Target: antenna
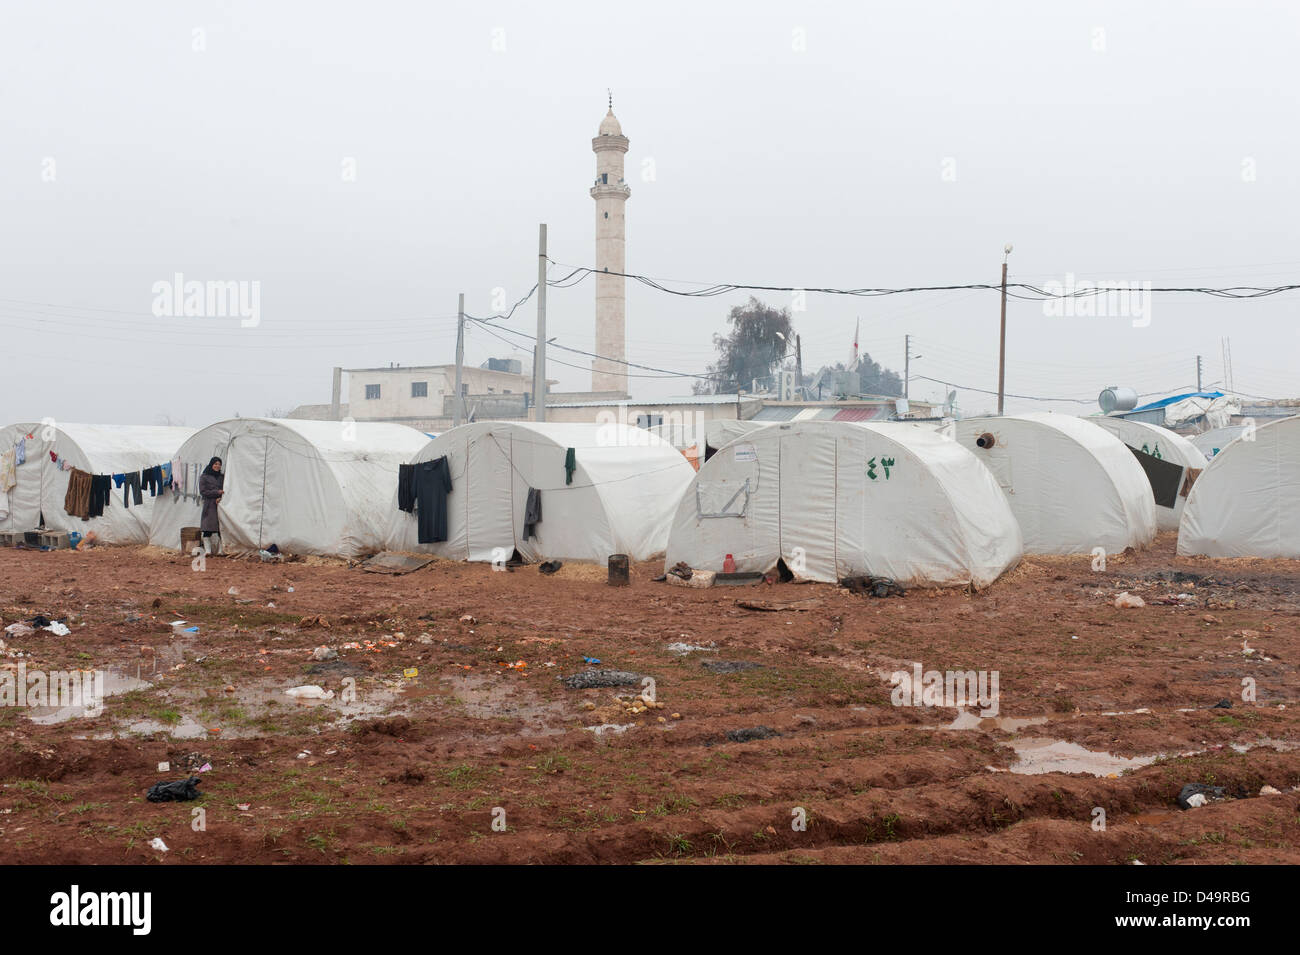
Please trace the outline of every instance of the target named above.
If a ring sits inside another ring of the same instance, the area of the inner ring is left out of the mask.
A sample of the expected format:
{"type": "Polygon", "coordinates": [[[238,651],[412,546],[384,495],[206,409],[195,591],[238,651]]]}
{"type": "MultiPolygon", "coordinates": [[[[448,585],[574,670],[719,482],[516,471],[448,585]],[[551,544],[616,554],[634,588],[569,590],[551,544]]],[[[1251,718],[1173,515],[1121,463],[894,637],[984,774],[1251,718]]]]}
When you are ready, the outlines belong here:
{"type": "Polygon", "coordinates": [[[607,88],[608,100],[609,109],[612,113],[612,90],[609,88],[607,88]]]}

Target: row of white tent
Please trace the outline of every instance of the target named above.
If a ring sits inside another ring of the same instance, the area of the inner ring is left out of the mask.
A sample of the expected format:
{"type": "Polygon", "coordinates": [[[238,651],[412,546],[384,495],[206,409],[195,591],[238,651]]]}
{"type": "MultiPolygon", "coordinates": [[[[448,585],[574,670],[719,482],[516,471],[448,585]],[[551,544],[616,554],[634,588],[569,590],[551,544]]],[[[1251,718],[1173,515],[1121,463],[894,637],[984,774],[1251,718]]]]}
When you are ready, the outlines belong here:
{"type": "Polygon", "coordinates": [[[120,426],[15,424],[0,430],[0,452],[23,440],[26,455],[7,497],[0,491],[0,530],[93,530],[101,541],[179,548],[181,528],[199,525],[200,500],[168,490],[127,508],[117,487],[103,516],[85,521],[64,512],[69,469],[108,475],[173,462],[198,469],[214,455],[223,458],[227,474],[221,516],[224,547],[235,554],[276,546],[284,553],[354,556],[383,549],[433,553],[450,559],[497,560],[516,551],[523,558],[603,562],[614,552],[718,571],[729,554],[740,571],[770,571],[781,563],[798,577],[828,581],[866,572],[912,583],[987,585],[1026,554],[1113,552],[1148,544],[1158,529],[1178,529],[1180,555],[1300,557],[1300,417],[1269,423],[1229,444],[1209,463],[1187,440],[1162,428],[1113,418],[1028,414],[959,420],[944,433],[920,424],[819,421],[718,423],[706,442],[716,449],[697,473],[673,446],[644,430],[621,425],[488,422],[466,425],[432,438],[405,425],[240,418],[194,429],[120,426]],[[419,544],[415,516],[396,508],[399,464],[447,458],[453,488],[447,496],[447,541],[419,544]],[[1173,507],[1156,506],[1150,481],[1131,448],[1182,467],[1187,477],[1173,507]],[[541,492],[543,520],[526,536],[523,513],[530,489],[541,492]],[[571,449],[576,469],[564,467],[571,449]]]}

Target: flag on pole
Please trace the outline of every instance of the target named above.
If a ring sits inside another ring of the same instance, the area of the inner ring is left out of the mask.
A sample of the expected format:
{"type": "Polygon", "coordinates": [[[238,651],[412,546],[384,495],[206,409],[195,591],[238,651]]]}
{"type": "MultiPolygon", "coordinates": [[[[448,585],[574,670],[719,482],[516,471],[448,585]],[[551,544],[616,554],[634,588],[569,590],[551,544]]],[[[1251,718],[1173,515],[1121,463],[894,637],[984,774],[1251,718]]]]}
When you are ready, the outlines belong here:
{"type": "Polygon", "coordinates": [[[860,318],[856,320],[855,329],[855,334],[853,342],[852,361],[849,370],[855,370],[858,364],[859,354],[859,342],[860,318]]]}

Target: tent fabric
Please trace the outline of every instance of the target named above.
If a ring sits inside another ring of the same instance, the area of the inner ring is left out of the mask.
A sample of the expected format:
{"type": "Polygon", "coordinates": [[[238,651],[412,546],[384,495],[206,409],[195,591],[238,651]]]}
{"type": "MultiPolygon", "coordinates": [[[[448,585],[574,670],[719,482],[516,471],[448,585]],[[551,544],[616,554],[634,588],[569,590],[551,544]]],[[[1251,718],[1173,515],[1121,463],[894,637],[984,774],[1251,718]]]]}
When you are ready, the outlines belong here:
{"type": "Polygon", "coordinates": [[[1123,440],[1074,416],[1035,412],[1015,416],[966,418],[955,423],[955,441],[972,452],[986,465],[1000,484],[1020,525],[1026,554],[1063,554],[1090,553],[1100,546],[1107,554],[1149,545],[1156,533],[1156,510],[1149,481],[1123,440]],[[980,449],[975,442],[985,432],[995,437],[993,448],[980,449]]]}
{"type": "MultiPolygon", "coordinates": [[[[92,474],[117,474],[141,470],[168,462],[183,442],[195,432],[185,427],[56,423],[16,423],[0,429],[0,450],[12,449],[20,438],[25,441],[25,463],[16,467],[17,484],[9,492],[7,515],[0,517],[0,530],[16,532],[38,530],[43,514],[46,529],[81,533],[94,532],[99,543],[143,544],[147,541],[156,498],[143,490],[141,505],[123,506],[123,489],[112,485],[109,505],[102,516],[85,520],[66,513],[64,503],[71,471],[61,470],[50,458],[51,450],[74,467],[92,474]]],[[[4,493],[0,490],[0,511],[4,511],[4,493]]]]}
{"type": "MultiPolygon", "coordinates": [[[[350,557],[383,549],[391,501],[396,493],[398,468],[430,440],[424,434],[401,424],[290,419],[239,418],[214,423],[193,434],[176,453],[184,464],[206,464],[213,455],[221,457],[226,477],[219,510],[223,550],[233,554],[256,552],[275,544],[282,553],[350,557]]],[[[167,496],[157,505],[149,542],[179,550],[181,527],[199,525],[201,506],[194,498],[167,496]]]]}
{"type": "Polygon", "coordinates": [[[395,491],[389,497],[388,549],[432,553],[451,559],[500,562],[517,550],[525,561],[566,560],[606,564],[610,554],[624,553],[634,560],[645,560],[663,554],[672,513],[696,471],[673,445],[646,430],[619,423],[600,424],[511,422],[478,422],[455,428],[426,443],[411,459],[412,464],[447,456],[453,487],[448,497],[448,540],[436,543],[418,544],[417,516],[397,510],[395,491]],[[542,519],[526,541],[523,532],[524,510],[530,488],[541,492],[542,519]],[[564,460],[568,448],[575,449],[576,470],[568,484],[564,460]]]}
{"type": "MultiPolygon", "coordinates": [[[[1109,431],[1131,448],[1185,468],[1203,469],[1205,465],[1205,456],[1189,439],[1156,425],[1117,416],[1092,415],[1080,419],[1109,431]]],[[[1173,507],[1156,506],[1157,527],[1159,531],[1177,531],[1186,502],[1184,495],[1177,494],[1173,507]]]]}
{"type": "Polygon", "coordinates": [[[1213,458],[1224,448],[1234,440],[1242,435],[1246,429],[1246,425],[1231,425],[1226,427],[1212,429],[1201,433],[1190,436],[1190,441],[1202,454],[1207,461],[1213,458]]]}
{"type": "Polygon", "coordinates": [[[1021,558],[1021,537],[1012,512],[994,479],[969,451],[927,429],[900,423],[835,422],[818,420],[771,425],[737,437],[705,463],[677,509],[667,549],[666,566],[684,561],[695,569],[721,571],[727,553],[732,555],[739,572],[769,572],[782,560],[798,579],[832,582],[857,574],[887,576],[909,585],[988,585],[1021,558]]]}
{"type": "Polygon", "coordinates": [[[1248,439],[1247,432],[1226,446],[1211,460],[1192,488],[1184,510],[1176,550],[1180,556],[1300,558],[1300,417],[1289,417],[1258,426],[1248,439]]]}

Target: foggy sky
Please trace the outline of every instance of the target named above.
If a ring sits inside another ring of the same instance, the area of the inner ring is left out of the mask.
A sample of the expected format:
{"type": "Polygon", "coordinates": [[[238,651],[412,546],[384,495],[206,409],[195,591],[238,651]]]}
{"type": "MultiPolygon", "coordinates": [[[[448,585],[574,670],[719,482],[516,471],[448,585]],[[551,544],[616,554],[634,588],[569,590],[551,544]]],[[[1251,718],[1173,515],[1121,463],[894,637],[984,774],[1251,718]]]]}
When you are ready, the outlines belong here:
{"type": "MultiPolygon", "coordinates": [[[[594,266],[593,137],[606,109],[606,87],[628,138],[627,269],[666,281],[843,287],[997,283],[1004,244],[1011,241],[1010,281],[1150,282],[1155,285],[1279,285],[1300,282],[1299,6],[1282,2],[477,4],[264,2],[6,4],[0,44],[0,323],[4,344],[0,419],[203,424],[329,400],[331,367],[452,362],[457,292],[473,315],[491,314],[494,287],[513,302],[536,282],[538,222],[546,222],[554,262],[594,266]],[[154,285],[174,277],[260,283],[260,321],[153,315],[154,285]]],[[[1010,303],[1007,391],[1084,403],[1008,400],[1007,410],[1093,411],[1099,389],[1114,384],[1154,393],[1195,385],[1195,355],[1204,355],[1206,385],[1222,382],[1221,339],[1230,335],[1236,390],[1268,398],[1298,396],[1300,292],[1249,302],[1157,294],[1145,328],[1124,317],[1051,317],[1038,302],[1010,303]]],[[[792,320],[803,341],[805,371],[848,358],[857,318],[864,352],[901,373],[904,333],[915,336],[913,373],[972,388],[997,389],[997,292],[960,292],[874,299],[813,295],[792,320]]],[[[710,337],[745,294],[691,300],[628,284],[628,360],[680,372],[701,372],[714,355],[710,337]]],[[[575,348],[592,349],[594,285],[549,290],[548,334],[575,348]]],[[[554,351],[548,370],[566,391],[589,388],[585,359],[554,351]]],[[[639,399],[690,393],[690,379],[633,379],[639,399]]],[[[526,355],[472,329],[465,359],[526,355]]],[[[964,414],[991,410],[994,397],[959,391],[964,414]]],[[[510,324],[532,334],[537,310],[529,302],[510,324]]],[[[944,386],[916,378],[913,397],[940,397],[944,386]]]]}

